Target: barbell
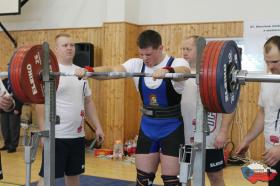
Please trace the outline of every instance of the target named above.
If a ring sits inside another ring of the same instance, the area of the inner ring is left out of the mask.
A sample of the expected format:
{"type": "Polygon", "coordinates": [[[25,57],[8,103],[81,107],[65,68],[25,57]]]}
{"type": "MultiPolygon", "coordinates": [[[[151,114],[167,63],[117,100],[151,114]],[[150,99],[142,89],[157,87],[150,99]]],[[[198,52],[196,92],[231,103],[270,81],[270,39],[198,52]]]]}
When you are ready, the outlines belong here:
{"type": "MultiPolygon", "coordinates": [[[[235,110],[240,94],[240,85],[246,82],[280,82],[280,75],[274,75],[250,73],[244,70],[241,70],[241,58],[236,42],[229,40],[231,41],[212,41],[208,43],[203,51],[200,70],[199,74],[177,73],[167,73],[164,78],[169,78],[173,79],[180,78],[195,78],[199,75],[199,87],[201,100],[206,110],[210,112],[225,113],[230,113],[235,110]]],[[[31,103],[40,104],[44,103],[44,83],[41,76],[42,70],[43,49],[41,45],[35,45],[31,46],[24,46],[17,49],[14,53],[10,61],[8,72],[1,72],[0,75],[2,77],[8,76],[14,94],[22,103],[31,103]]],[[[139,73],[117,72],[87,72],[85,76],[92,78],[113,79],[117,78],[138,77],[152,77],[152,73],[139,73]]],[[[59,76],[74,76],[74,73],[69,73],[59,72],[59,66],[56,58],[53,52],[50,50],[49,58],[50,70],[50,74],[55,80],[57,89],[59,82],[59,76]]]]}

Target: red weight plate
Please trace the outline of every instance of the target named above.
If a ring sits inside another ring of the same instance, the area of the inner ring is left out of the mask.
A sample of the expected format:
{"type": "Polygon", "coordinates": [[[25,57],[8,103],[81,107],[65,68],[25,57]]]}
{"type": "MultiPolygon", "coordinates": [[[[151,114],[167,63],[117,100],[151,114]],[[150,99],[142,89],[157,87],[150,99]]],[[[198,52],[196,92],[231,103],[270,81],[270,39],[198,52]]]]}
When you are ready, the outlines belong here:
{"type": "MultiPolygon", "coordinates": [[[[37,103],[39,104],[44,103],[44,84],[40,76],[40,72],[42,71],[41,62],[43,58],[43,50],[41,45],[36,45],[34,46],[25,46],[21,47],[17,50],[12,58],[10,65],[9,74],[11,81],[13,91],[15,95],[18,99],[24,103],[37,103]]],[[[52,51],[50,51],[50,68],[52,71],[59,72],[59,67],[56,58],[52,51]]],[[[56,77],[56,90],[59,82],[59,77],[56,77]]]]}
{"type": "Polygon", "coordinates": [[[217,47],[217,49],[215,53],[214,60],[212,66],[212,81],[213,89],[212,93],[213,103],[215,106],[215,112],[219,112],[218,113],[222,112],[222,109],[220,105],[218,100],[217,87],[217,65],[219,61],[220,52],[224,44],[225,43],[221,41],[217,47]]]}
{"type": "Polygon", "coordinates": [[[200,71],[199,76],[200,74],[199,83],[199,90],[202,103],[204,106],[205,107],[207,106],[206,102],[205,93],[204,94],[205,90],[205,84],[206,82],[204,80],[206,71],[205,73],[205,69],[208,62],[208,57],[210,50],[210,46],[212,45],[208,44],[207,44],[204,50],[203,49],[202,59],[200,67],[200,71]]]}
{"type": "Polygon", "coordinates": [[[11,80],[11,82],[13,93],[20,101],[24,103],[29,102],[29,100],[25,93],[25,90],[20,87],[20,83],[19,82],[22,77],[20,76],[18,64],[20,59],[22,58],[24,52],[28,50],[28,48],[26,47],[21,47],[15,52],[11,60],[10,64],[9,73],[11,80]]]}
{"type": "Polygon", "coordinates": [[[210,47],[210,45],[206,45],[203,51],[202,58],[200,66],[199,79],[199,90],[202,103],[203,105],[207,104],[205,103],[204,90],[204,80],[203,82],[204,74],[204,67],[208,61],[207,60],[208,58],[206,57],[209,49],[210,47]]]}
{"type": "Polygon", "coordinates": [[[212,67],[215,55],[217,48],[217,47],[219,44],[219,42],[217,41],[215,42],[214,43],[212,47],[211,53],[207,70],[207,90],[209,101],[209,110],[207,111],[211,112],[215,112],[216,109],[215,106],[213,98],[213,91],[215,92],[217,92],[213,90],[212,73],[212,67]]]}
{"type": "Polygon", "coordinates": [[[202,99],[202,102],[204,106],[207,111],[211,110],[211,105],[209,101],[208,92],[208,74],[209,62],[211,58],[211,55],[213,47],[215,44],[215,42],[210,42],[206,45],[206,49],[205,52],[203,56],[203,63],[201,72],[200,85],[203,87],[201,91],[200,91],[202,99]]]}
{"type": "Polygon", "coordinates": [[[206,111],[213,112],[214,108],[213,107],[212,98],[213,100],[211,93],[212,92],[211,87],[212,89],[211,84],[212,86],[211,81],[211,67],[214,56],[213,57],[214,52],[215,54],[216,46],[218,43],[216,40],[215,42],[213,42],[211,51],[209,55],[209,60],[208,64],[207,73],[206,72],[207,76],[206,81],[207,81],[207,85],[206,89],[205,94],[207,94],[206,96],[208,99],[208,110],[206,111]]]}
{"type": "Polygon", "coordinates": [[[22,70],[21,64],[24,57],[28,51],[29,49],[30,51],[31,46],[23,46],[25,47],[21,47],[17,52],[17,54],[14,65],[14,69],[16,76],[14,76],[15,86],[16,84],[17,90],[21,90],[18,92],[24,96],[24,100],[22,100],[26,103],[31,103],[31,100],[28,98],[27,93],[29,91],[26,87],[22,88],[20,82],[26,80],[26,77],[23,77],[21,73],[21,68],[22,70]]]}
{"type": "Polygon", "coordinates": [[[207,52],[205,57],[207,58],[205,59],[204,59],[206,63],[204,64],[203,69],[203,79],[202,77],[203,83],[202,81],[203,89],[203,96],[205,100],[205,105],[204,105],[207,111],[210,111],[211,109],[210,99],[208,95],[209,90],[208,86],[209,88],[208,81],[208,73],[209,63],[211,59],[211,55],[213,48],[213,47],[215,44],[215,42],[210,42],[209,44],[209,48],[207,52]]]}
{"type": "MultiPolygon", "coordinates": [[[[20,84],[21,88],[28,90],[26,92],[27,96],[31,102],[31,103],[35,103],[40,104],[44,103],[44,82],[43,82],[40,74],[42,70],[43,50],[42,45],[37,45],[33,46],[26,52],[24,57],[21,62],[21,66],[20,73],[23,78],[21,79],[20,84]]],[[[57,61],[55,56],[51,50],[50,51],[50,69],[51,69],[56,72],[60,70],[59,69],[57,61]]],[[[59,78],[56,78],[57,82],[59,78]]],[[[58,82],[56,84],[58,87],[58,82]]]]}
{"type": "Polygon", "coordinates": [[[208,72],[209,76],[208,81],[210,82],[208,82],[210,89],[209,94],[210,92],[209,96],[211,99],[211,104],[213,109],[212,112],[218,113],[222,112],[222,110],[219,104],[216,85],[216,80],[217,72],[216,70],[219,57],[220,52],[222,47],[224,43],[223,41],[218,41],[213,52],[213,59],[210,67],[208,72]]]}
{"type": "Polygon", "coordinates": [[[211,54],[210,54],[208,67],[207,70],[207,95],[209,99],[209,110],[207,111],[212,112],[216,111],[215,110],[215,106],[213,102],[213,98],[212,95],[213,91],[212,76],[212,66],[215,54],[217,47],[217,45],[220,43],[217,41],[215,41],[212,46],[211,54]]]}
{"type": "MultiPolygon", "coordinates": [[[[18,78],[15,78],[18,76],[15,69],[15,64],[11,65],[9,67],[10,80],[12,89],[14,96],[18,98],[21,102],[26,101],[25,98],[24,92],[22,92],[22,90],[17,86],[17,82],[18,78]],[[13,70],[10,70],[11,69],[13,70]]],[[[15,63],[15,60],[11,60],[12,63],[15,63]]]]}
{"type": "Polygon", "coordinates": [[[217,70],[219,61],[219,57],[221,52],[222,47],[223,49],[224,43],[225,42],[221,42],[221,43],[218,48],[215,56],[215,63],[212,69],[213,69],[213,73],[215,76],[215,81],[213,81],[214,85],[214,90],[216,90],[215,94],[213,95],[214,97],[216,106],[219,113],[223,112],[223,110],[218,99],[219,99],[218,96],[219,98],[217,91],[217,75],[218,71],[217,70]]]}

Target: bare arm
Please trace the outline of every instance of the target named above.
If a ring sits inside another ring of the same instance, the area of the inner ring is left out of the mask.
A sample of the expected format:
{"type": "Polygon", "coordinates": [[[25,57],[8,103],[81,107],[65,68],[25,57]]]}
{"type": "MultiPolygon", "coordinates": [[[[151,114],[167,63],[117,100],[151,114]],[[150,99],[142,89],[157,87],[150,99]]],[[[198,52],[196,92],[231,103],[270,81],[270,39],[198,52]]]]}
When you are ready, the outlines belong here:
{"type": "MultiPolygon", "coordinates": [[[[188,74],[191,73],[190,68],[183,66],[179,67],[174,67],[175,74],[176,73],[184,73],[188,74]]],[[[185,80],[187,79],[174,79],[174,81],[180,81],[185,80]]]]}
{"type": "Polygon", "coordinates": [[[44,104],[38,104],[36,105],[35,106],[36,115],[37,119],[38,125],[40,131],[43,131],[45,129],[44,122],[44,117],[45,119],[44,114],[44,104]]]}
{"type": "Polygon", "coordinates": [[[182,66],[177,66],[179,67],[174,67],[175,74],[176,73],[190,73],[190,69],[188,67],[182,66]]]}
{"type": "Polygon", "coordinates": [[[125,67],[124,69],[123,65],[116,65],[114,66],[106,66],[94,67],[94,71],[97,72],[126,72],[125,67]]]}
{"type": "Polygon", "coordinates": [[[215,148],[219,149],[223,148],[226,142],[227,142],[228,136],[228,131],[230,127],[235,114],[235,112],[228,114],[223,114],[222,117],[222,121],[220,129],[217,136],[215,140],[215,145],[214,143],[215,148]]]}
{"type": "Polygon", "coordinates": [[[101,126],[99,118],[97,112],[96,107],[91,97],[92,96],[86,96],[85,99],[85,109],[86,115],[89,120],[90,125],[91,124],[94,124],[96,128],[96,135],[98,138],[96,139],[103,141],[104,139],[104,133],[101,126]]]}
{"type": "Polygon", "coordinates": [[[263,107],[260,107],[260,108],[255,119],[253,124],[248,132],[244,138],[244,141],[248,143],[250,143],[263,131],[264,127],[264,111],[263,107]]]}
{"type": "MultiPolygon", "coordinates": [[[[45,129],[45,124],[44,109],[44,104],[36,104],[35,107],[36,116],[39,129],[39,131],[44,131],[45,129]]],[[[40,145],[42,145],[43,147],[44,142],[44,138],[41,138],[40,141],[40,145]]]]}
{"type": "Polygon", "coordinates": [[[253,123],[253,124],[243,139],[240,145],[237,147],[236,154],[241,154],[239,155],[245,154],[245,153],[248,149],[249,148],[249,144],[263,131],[264,127],[264,108],[262,107],[260,107],[256,117],[253,123]]]}

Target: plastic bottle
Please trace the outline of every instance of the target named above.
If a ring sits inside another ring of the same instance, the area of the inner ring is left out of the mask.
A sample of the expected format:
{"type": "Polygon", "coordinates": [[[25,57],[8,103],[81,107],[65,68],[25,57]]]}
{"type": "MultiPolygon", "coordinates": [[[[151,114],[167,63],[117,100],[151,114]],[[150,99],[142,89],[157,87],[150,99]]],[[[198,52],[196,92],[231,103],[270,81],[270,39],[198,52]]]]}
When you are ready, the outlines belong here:
{"type": "Polygon", "coordinates": [[[113,159],[118,160],[122,160],[123,156],[123,145],[121,141],[122,140],[116,140],[114,145],[113,154],[113,159]]]}

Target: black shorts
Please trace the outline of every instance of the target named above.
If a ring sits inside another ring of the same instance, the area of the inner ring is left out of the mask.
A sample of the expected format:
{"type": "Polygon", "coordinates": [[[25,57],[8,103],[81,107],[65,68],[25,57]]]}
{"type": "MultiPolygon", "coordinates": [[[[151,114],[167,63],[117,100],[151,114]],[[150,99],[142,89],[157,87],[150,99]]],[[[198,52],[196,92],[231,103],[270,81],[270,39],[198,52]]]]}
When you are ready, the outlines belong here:
{"type": "Polygon", "coordinates": [[[224,154],[223,149],[206,149],[206,158],[205,171],[208,172],[216,172],[221,170],[225,167],[224,154]]]}
{"type": "MultiPolygon", "coordinates": [[[[206,154],[205,167],[205,171],[208,172],[216,172],[222,170],[225,166],[224,156],[223,149],[206,149],[206,154]]],[[[185,162],[190,162],[190,156],[187,156],[187,161],[185,162]]]]}
{"type": "Polygon", "coordinates": [[[160,139],[156,141],[151,139],[147,136],[144,133],[140,127],[139,136],[137,141],[137,145],[136,154],[147,154],[157,152],[161,152],[162,154],[177,157],[179,156],[179,149],[181,144],[184,144],[184,126],[182,123],[179,127],[167,136],[160,139]]]}
{"type": "MultiPolygon", "coordinates": [[[[56,137],[55,142],[55,178],[65,177],[64,176],[64,175],[69,176],[73,176],[78,175],[84,173],[85,169],[85,143],[84,138],[64,139],[57,139],[56,137]]],[[[44,175],[44,152],[42,155],[42,161],[41,168],[39,174],[42,178],[44,175]]]]}

